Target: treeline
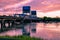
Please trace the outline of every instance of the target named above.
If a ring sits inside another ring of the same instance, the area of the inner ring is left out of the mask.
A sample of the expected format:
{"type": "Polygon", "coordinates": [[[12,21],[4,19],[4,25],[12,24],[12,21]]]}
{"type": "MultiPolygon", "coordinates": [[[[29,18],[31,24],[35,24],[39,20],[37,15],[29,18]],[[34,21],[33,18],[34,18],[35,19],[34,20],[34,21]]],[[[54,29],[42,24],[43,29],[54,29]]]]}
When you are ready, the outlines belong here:
{"type": "Polygon", "coordinates": [[[27,19],[23,17],[19,17],[7,16],[0,16],[0,19],[8,19],[6,20],[15,19],[21,21],[19,22],[24,21],[25,23],[33,21],[31,22],[60,22],[60,18],[57,17],[55,18],[48,17],[44,16],[43,18],[38,18],[38,17],[35,19],[27,19]]]}
{"type": "Polygon", "coordinates": [[[41,21],[39,22],[60,22],[60,18],[56,18],[46,17],[46,16],[42,18],[37,18],[41,21]]]}

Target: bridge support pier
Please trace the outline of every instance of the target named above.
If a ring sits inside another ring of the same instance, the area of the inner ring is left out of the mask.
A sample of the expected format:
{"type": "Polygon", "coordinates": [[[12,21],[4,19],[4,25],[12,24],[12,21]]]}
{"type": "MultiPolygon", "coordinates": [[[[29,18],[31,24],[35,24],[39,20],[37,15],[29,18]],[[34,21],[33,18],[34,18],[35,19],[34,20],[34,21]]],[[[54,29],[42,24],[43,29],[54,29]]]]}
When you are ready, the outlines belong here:
{"type": "Polygon", "coordinates": [[[12,28],[14,24],[14,21],[10,20],[1,20],[0,23],[1,24],[0,27],[0,32],[7,30],[9,30],[9,28],[12,28]]]}

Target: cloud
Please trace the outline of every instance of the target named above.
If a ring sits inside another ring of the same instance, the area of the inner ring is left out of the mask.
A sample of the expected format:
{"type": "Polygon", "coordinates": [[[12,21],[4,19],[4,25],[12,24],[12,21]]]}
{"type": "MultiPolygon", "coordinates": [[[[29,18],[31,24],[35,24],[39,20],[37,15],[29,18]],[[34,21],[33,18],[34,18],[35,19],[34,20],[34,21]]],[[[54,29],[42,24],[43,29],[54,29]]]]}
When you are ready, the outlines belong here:
{"type": "Polygon", "coordinates": [[[10,14],[19,13],[21,12],[21,8],[20,7],[24,5],[33,1],[34,0],[4,0],[6,1],[2,0],[0,2],[0,4],[3,4],[1,5],[0,6],[3,6],[1,7],[3,8],[0,7],[0,14],[8,14],[6,15],[10,14]]]}
{"type": "Polygon", "coordinates": [[[60,10],[60,0],[40,0],[38,2],[37,0],[33,1],[31,4],[27,4],[32,6],[32,10],[39,10],[43,12],[47,12],[51,11],[60,10]]]}
{"type": "Polygon", "coordinates": [[[18,1],[14,0],[7,0],[9,1],[5,0],[6,1],[2,0],[1,1],[3,2],[0,2],[0,6],[2,6],[2,8],[5,12],[6,9],[7,11],[11,10],[9,11],[13,10],[13,12],[15,8],[16,9],[21,10],[22,7],[20,6],[29,5],[30,5],[32,10],[39,10],[43,12],[47,12],[55,10],[60,10],[60,0],[38,0],[40,1],[34,0],[16,0],[18,1]],[[5,6],[4,7],[4,5],[5,5],[5,6]],[[21,7],[21,8],[20,9],[20,7],[21,7]]]}
{"type": "MultiPolygon", "coordinates": [[[[24,6],[29,5],[31,6],[31,10],[38,10],[44,12],[48,12],[60,10],[60,0],[1,0],[0,3],[0,9],[1,7],[0,12],[9,12],[7,13],[11,12],[19,12],[23,10],[21,10],[22,6],[26,5],[24,6]]],[[[42,13],[41,13],[42,15],[44,14],[42,13]]],[[[11,13],[11,14],[12,14],[13,13],[11,13]]]]}
{"type": "Polygon", "coordinates": [[[26,4],[32,2],[32,0],[25,0],[23,1],[22,1],[18,3],[12,5],[8,5],[3,8],[7,9],[10,8],[14,8],[25,5],[26,4]]]}
{"type": "Polygon", "coordinates": [[[58,11],[54,11],[43,13],[45,12],[39,12],[38,10],[37,15],[39,17],[45,17],[43,16],[52,17],[60,17],[60,10],[56,10],[58,11]]]}

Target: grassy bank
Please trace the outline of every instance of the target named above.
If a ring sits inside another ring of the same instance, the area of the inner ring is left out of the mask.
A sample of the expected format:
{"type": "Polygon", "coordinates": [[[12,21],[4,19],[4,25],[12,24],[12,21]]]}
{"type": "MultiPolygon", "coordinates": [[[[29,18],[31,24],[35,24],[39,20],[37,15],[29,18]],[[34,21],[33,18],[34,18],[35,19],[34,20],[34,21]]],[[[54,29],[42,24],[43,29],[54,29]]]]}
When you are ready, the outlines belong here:
{"type": "Polygon", "coordinates": [[[9,36],[0,36],[0,40],[43,40],[39,38],[33,38],[35,37],[32,38],[28,36],[11,36],[13,37],[9,36]]]}

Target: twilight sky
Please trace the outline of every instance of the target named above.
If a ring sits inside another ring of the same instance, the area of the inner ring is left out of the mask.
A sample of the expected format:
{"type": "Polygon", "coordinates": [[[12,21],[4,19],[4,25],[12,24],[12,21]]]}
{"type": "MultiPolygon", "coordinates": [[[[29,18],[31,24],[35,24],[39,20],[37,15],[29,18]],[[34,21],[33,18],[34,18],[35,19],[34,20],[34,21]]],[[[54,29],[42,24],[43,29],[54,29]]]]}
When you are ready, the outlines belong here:
{"type": "Polygon", "coordinates": [[[31,10],[37,10],[37,16],[42,16],[40,17],[44,16],[48,16],[53,17],[58,16],[60,15],[60,0],[0,0],[0,15],[7,14],[5,15],[16,13],[14,12],[19,12],[19,14],[22,10],[22,6],[26,6],[27,5],[31,6],[31,10]],[[53,16],[53,15],[54,15],[55,16],[53,16]]]}

